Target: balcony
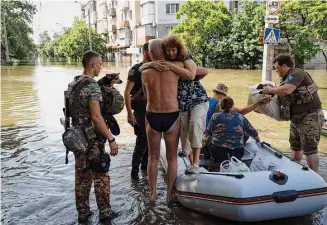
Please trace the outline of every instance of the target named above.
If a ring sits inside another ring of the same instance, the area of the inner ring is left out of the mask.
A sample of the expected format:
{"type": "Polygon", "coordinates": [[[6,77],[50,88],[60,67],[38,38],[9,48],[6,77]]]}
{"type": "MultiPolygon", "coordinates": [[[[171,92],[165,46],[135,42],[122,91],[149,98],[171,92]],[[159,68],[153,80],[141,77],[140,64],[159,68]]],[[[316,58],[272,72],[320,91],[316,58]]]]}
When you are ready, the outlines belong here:
{"type": "Polygon", "coordinates": [[[132,34],[131,30],[127,29],[122,29],[120,30],[119,31],[119,36],[118,34],[119,39],[132,39],[132,34]]]}
{"type": "Polygon", "coordinates": [[[129,28],[130,26],[129,21],[127,20],[123,20],[122,22],[121,20],[120,27],[121,28],[129,28]]]}
{"type": "Polygon", "coordinates": [[[140,0],[140,5],[143,5],[147,3],[153,3],[156,1],[152,0],[140,0]]]}
{"type": "Polygon", "coordinates": [[[114,8],[110,8],[109,11],[109,16],[114,17],[116,16],[116,9],[114,8]]]}
{"type": "Polygon", "coordinates": [[[117,33],[117,26],[114,24],[110,25],[109,26],[109,31],[113,33],[117,33]]]}
{"type": "Polygon", "coordinates": [[[129,38],[122,38],[124,39],[119,39],[119,46],[122,48],[130,47],[131,43],[132,40],[129,38]]]}
{"type": "Polygon", "coordinates": [[[129,0],[120,0],[120,8],[122,11],[126,11],[129,10],[129,0]]]}
{"type": "Polygon", "coordinates": [[[155,38],[155,28],[151,25],[145,25],[138,27],[136,33],[137,31],[136,38],[136,44],[137,46],[141,46],[150,40],[155,38]]]}
{"type": "Polygon", "coordinates": [[[108,23],[106,19],[99,21],[98,22],[97,29],[98,33],[103,34],[108,33],[108,23]]]}
{"type": "Polygon", "coordinates": [[[90,14],[90,21],[92,25],[95,25],[97,20],[97,12],[95,11],[91,11],[90,14]]]}

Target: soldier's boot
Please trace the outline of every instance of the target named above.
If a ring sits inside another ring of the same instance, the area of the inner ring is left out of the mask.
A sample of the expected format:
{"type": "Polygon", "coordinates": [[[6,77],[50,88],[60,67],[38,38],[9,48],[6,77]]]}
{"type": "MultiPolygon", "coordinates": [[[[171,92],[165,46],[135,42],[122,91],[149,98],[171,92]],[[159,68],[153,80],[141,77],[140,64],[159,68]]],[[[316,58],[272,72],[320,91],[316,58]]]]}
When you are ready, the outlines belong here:
{"type": "Polygon", "coordinates": [[[118,213],[112,210],[108,213],[104,214],[99,214],[99,220],[103,221],[110,220],[117,218],[119,215],[118,213]]]}
{"type": "Polygon", "coordinates": [[[86,212],[88,213],[79,213],[78,218],[78,220],[80,223],[87,222],[89,217],[93,214],[91,211],[86,212]]]}

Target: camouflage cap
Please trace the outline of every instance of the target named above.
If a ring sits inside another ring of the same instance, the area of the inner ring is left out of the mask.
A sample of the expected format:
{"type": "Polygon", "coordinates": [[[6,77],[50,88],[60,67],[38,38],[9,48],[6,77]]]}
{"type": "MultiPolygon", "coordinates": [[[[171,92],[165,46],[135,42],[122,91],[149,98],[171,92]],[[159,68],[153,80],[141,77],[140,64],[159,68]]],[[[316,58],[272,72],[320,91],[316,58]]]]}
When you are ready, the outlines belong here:
{"type": "Polygon", "coordinates": [[[213,91],[221,93],[226,95],[227,97],[228,88],[225,84],[221,83],[220,83],[215,87],[217,88],[213,89],[213,91]]]}

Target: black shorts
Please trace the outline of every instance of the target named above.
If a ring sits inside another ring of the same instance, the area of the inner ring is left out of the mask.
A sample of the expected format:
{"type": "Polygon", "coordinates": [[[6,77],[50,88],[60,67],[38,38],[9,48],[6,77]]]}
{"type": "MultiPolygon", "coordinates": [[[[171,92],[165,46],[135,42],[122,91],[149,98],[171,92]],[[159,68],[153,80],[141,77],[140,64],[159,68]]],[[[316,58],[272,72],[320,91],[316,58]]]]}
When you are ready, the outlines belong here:
{"type": "Polygon", "coordinates": [[[166,113],[162,113],[146,112],[146,115],[145,115],[148,122],[152,129],[158,132],[167,132],[170,128],[175,122],[179,117],[179,113],[178,111],[176,112],[166,113]]]}

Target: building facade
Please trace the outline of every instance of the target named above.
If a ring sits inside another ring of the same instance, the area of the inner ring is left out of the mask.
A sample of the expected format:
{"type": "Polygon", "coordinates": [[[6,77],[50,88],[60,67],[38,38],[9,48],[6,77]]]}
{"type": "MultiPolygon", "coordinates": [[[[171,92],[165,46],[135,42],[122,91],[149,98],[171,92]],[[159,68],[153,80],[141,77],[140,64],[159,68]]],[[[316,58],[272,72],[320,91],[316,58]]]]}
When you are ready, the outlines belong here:
{"type": "Polygon", "coordinates": [[[134,23],[132,29],[132,42],[130,46],[127,50],[127,53],[131,55],[133,64],[142,61],[141,50],[142,45],[152,39],[158,38],[162,38],[167,37],[169,33],[173,26],[177,25],[181,20],[176,19],[176,15],[181,5],[185,1],[172,0],[168,1],[152,0],[141,0],[139,1],[131,1],[134,5],[133,10],[135,14],[135,18],[132,20],[134,23]]]}
{"type": "Polygon", "coordinates": [[[186,1],[172,0],[167,1],[155,0],[90,0],[82,5],[82,15],[86,20],[89,26],[95,29],[98,33],[103,35],[107,40],[108,60],[117,62],[122,61],[124,57],[131,57],[133,63],[139,62],[141,59],[141,49],[142,45],[152,39],[166,37],[169,33],[173,26],[177,25],[181,21],[175,18],[181,4],[186,1]]]}

